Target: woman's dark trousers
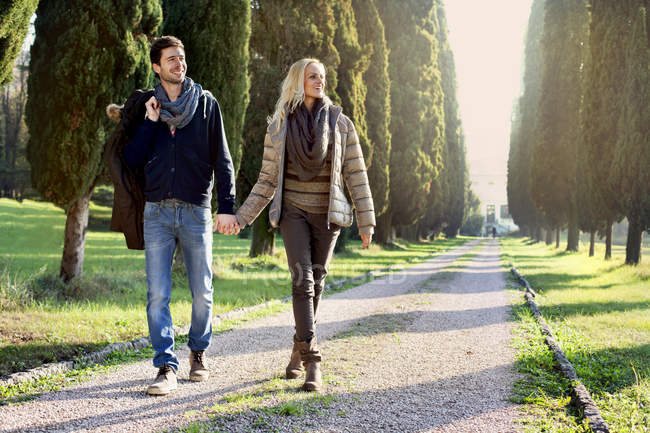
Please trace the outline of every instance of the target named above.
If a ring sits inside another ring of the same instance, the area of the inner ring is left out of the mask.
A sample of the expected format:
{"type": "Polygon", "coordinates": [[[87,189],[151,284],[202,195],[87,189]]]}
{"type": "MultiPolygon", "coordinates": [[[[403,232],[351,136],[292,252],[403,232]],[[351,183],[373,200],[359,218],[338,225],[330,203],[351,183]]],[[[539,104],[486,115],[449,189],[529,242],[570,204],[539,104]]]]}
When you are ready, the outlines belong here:
{"type": "Polygon", "coordinates": [[[305,211],[285,202],[283,206],[280,226],[292,279],[292,296],[297,340],[310,342],[315,335],[315,316],[323,289],[329,263],[332,257],[335,244],[341,228],[335,224],[328,228],[327,219],[327,214],[313,214],[305,211]]]}

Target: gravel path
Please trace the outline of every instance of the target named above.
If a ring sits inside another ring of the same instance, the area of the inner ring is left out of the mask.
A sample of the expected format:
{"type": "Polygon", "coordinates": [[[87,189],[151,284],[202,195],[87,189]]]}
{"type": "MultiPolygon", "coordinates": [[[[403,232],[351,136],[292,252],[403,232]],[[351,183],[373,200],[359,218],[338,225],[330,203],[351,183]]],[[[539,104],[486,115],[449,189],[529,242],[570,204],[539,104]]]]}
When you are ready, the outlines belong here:
{"type": "Polygon", "coordinates": [[[215,336],[208,352],[208,363],[213,375],[206,383],[188,382],[187,350],[180,351],[179,389],[166,397],[149,397],[143,391],[156,373],[148,360],[122,367],[113,372],[20,405],[0,408],[0,432],[63,431],[108,431],[117,432],[174,431],[193,422],[206,423],[201,431],[360,432],[517,432],[518,407],[507,401],[512,382],[518,378],[513,369],[514,352],[509,347],[511,324],[507,321],[509,306],[503,272],[500,267],[497,242],[490,239],[473,251],[476,241],[429,261],[323,299],[319,313],[318,335],[324,356],[323,366],[326,389],[320,396],[299,392],[300,380],[287,381],[280,379],[289,356],[292,318],[290,311],[247,322],[234,330],[215,336]],[[470,251],[476,254],[460,264],[453,261],[470,251]]]}

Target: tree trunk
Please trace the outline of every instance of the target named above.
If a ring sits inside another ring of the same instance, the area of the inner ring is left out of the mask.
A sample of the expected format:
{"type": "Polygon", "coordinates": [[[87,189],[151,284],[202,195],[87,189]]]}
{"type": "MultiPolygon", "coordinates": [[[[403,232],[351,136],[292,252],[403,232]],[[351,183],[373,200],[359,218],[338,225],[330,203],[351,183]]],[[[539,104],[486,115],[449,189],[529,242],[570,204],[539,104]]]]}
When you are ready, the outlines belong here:
{"type": "Polygon", "coordinates": [[[535,227],[535,236],[534,238],[536,242],[540,242],[542,239],[542,227],[538,225],[538,226],[535,227]]]}
{"type": "Polygon", "coordinates": [[[443,232],[440,230],[435,230],[431,231],[428,229],[426,227],[423,223],[419,223],[416,225],[417,229],[417,237],[418,241],[427,240],[429,240],[429,233],[431,233],[431,239],[434,239],[443,232]]]}
{"type": "Polygon", "coordinates": [[[605,260],[607,260],[611,259],[612,251],[612,235],[613,223],[609,221],[607,222],[606,231],[606,245],[605,260]]]}
{"type": "Polygon", "coordinates": [[[553,243],[553,239],[554,231],[552,228],[549,228],[545,230],[545,241],[546,245],[550,245],[553,243]]]}
{"type": "Polygon", "coordinates": [[[594,256],[595,240],[595,232],[593,229],[590,233],[590,242],[589,253],[589,257],[593,257],[594,256]]]}
{"type": "Polygon", "coordinates": [[[559,227],[557,227],[555,232],[556,238],[556,245],[555,247],[557,250],[560,246],[560,233],[561,231],[559,227]]]}
{"type": "Polygon", "coordinates": [[[569,210],[569,229],[567,235],[566,251],[577,251],[580,247],[580,230],[578,227],[578,209],[574,202],[572,203],[569,210]]]}
{"type": "Polygon", "coordinates": [[[377,225],[375,229],[375,238],[377,242],[383,245],[386,245],[393,242],[392,236],[391,223],[391,216],[390,211],[386,211],[385,213],[377,217],[376,221],[377,225]]]}
{"type": "Polygon", "coordinates": [[[413,242],[417,242],[418,240],[418,233],[417,226],[415,225],[412,225],[408,226],[404,226],[400,228],[401,234],[402,237],[407,240],[413,242]]]}
{"type": "Polygon", "coordinates": [[[252,239],[249,254],[250,257],[256,257],[262,255],[274,255],[275,237],[275,231],[270,226],[268,214],[268,206],[258,217],[252,225],[252,239]]]}
{"type": "Polygon", "coordinates": [[[641,246],[643,235],[643,229],[640,223],[640,218],[633,216],[628,216],[628,229],[626,249],[626,258],[625,263],[629,265],[638,265],[641,259],[641,246]]]}
{"type": "Polygon", "coordinates": [[[64,237],[64,246],[60,272],[60,275],[66,283],[74,278],[82,275],[84,258],[86,235],[88,226],[89,208],[89,204],[92,193],[92,188],[91,191],[77,200],[68,211],[67,213],[64,237]]]}

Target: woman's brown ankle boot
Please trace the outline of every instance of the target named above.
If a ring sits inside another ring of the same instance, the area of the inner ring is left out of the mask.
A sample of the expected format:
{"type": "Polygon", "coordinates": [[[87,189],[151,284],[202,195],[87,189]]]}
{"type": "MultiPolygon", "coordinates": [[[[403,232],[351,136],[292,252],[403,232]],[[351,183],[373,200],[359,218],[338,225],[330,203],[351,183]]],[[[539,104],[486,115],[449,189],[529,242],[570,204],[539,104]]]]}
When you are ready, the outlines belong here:
{"type": "Polygon", "coordinates": [[[286,379],[295,379],[299,378],[303,371],[302,362],[297,339],[296,335],[294,335],[293,340],[293,346],[291,356],[289,363],[286,368],[286,379]]]}
{"type": "Polygon", "coordinates": [[[322,388],[322,377],[320,365],[322,359],[321,354],[317,346],[315,337],[313,337],[310,342],[302,341],[298,342],[301,359],[305,367],[306,373],[305,382],[301,388],[305,391],[320,391],[322,388]]]}

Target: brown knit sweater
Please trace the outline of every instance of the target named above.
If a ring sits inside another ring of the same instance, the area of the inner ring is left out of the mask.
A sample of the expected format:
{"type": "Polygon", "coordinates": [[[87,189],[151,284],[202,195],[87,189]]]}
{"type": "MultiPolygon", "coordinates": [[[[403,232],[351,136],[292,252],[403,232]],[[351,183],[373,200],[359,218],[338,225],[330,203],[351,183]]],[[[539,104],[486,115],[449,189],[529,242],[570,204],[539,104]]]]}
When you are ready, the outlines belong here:
{"type": "Polygon", "coordinates": [[[331,146],[327,155],[326,162],[316,177],[309,181],[304,182],[299,180],[298,175],[289,158],[287,160],[287,165],[284,180],[284,191],[283,195],[284,199],[293,205],[305,211],[316,214],[328,214],[331,173],[331,146]]]}

